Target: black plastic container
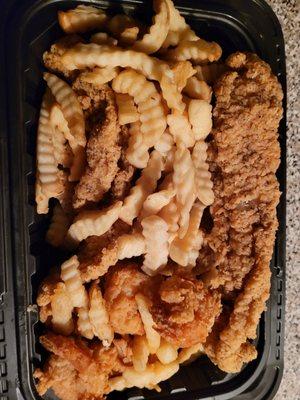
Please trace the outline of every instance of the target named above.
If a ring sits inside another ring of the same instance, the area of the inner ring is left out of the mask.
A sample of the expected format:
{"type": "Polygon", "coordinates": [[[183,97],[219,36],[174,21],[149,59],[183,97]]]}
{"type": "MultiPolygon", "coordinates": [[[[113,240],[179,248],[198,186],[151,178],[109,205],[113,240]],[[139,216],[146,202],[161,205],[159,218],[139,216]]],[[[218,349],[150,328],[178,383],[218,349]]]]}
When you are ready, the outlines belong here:
{"type": "MultiPolygon", "coordinates": [[[[46,275],[49,268],[57,259],[43,240],[49,217],[39,216],[35,213],[34,196],[35,145],[38,114],[44,85],[42,81],[42,54],[54,40],[62,35],[57,23],[57,10],[70,8],[80,2],[55,0],[2,0],[0,23],[0,174],[0,400],[38,399],[32,376],[33,369],[44,356],[38,342],[39,324],[34,302],[39,281],[46,275]]],[[[238,374],[225,374],[212,365],[206,357],[201,358],[189,366],[184,367],[171,379],[161,385],[163,391],[159,393],[142,390],[133,390],[122,393],[113,393],[109,399],[156,399],[166,400],[219,399],[254,400],[271,399],[277,391],[283,371],[283,348],[285,273],[285,190],[286,124],[284,116],[280,126],[280,140],[282,152],[281,164],[278,173],[282,194],[278,209],[279,227],[272,264],[272,288],[267,310],[262,317],[258,330],[257,348],[259,357],[249,364],[238,374]]],[[[254,51],[271,65],[273,71],[278,77],[286,94],[285,54],[282,33],[278,20],[268,5],[261,0],[177,0],[176,5],[192,26],[202,37],[220,42],[225,56],[236,50],[254,51]]],[[[151,16],[151,0],[101,1],[90,2],[103,8],[122,9],[140,17],[151,16]]],[[[54,393],[48,393],[46,399],[55,399],[54,393]]]]}

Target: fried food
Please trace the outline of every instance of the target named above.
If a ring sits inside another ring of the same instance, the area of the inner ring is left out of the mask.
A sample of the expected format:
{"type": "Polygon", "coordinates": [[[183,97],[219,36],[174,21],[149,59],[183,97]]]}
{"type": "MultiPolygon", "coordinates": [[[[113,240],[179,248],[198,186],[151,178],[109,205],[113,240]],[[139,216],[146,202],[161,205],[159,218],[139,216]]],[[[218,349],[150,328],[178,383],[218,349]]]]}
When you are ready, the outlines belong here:
{"type": "Polygon", "coordinates": [[[178,10],[176,9],[172,0],[166,0],[169,8],[170,22],[169,31],[165,40],[162,46],[163,48],[167,48],[171,46],[175,46],[183,40],[189,41],[193,41],[198,40],[198,38],[194,31],[190,27],[186,22],[184,18],[180,14],[178,10]]]}
{"type": "Polygon", "coordinates": [[[65,284],[73,305],[73,307],[86,307],[87,303],[87,293],[81,279],[80,274],[78,269],[79,265],[78,256],[72,256],[69,260],[65,261],[61,266],[61,278],[65,284]]]}
{"type": "Polygon", "coordinates": [[[210,102],[212,97],[212,90],[210,86],[204,81],[200,80],[195,76],[191,76],[188,80],[186,85],[183,90],[183,93],[193,99],[197,99],[207,101],[205,102],[210,102]]]}
{"type": "Polygon", "coordinates": [[[103,10],[90,6],[84,5],[80,5],[73,9],[66,11],[58,11],[58,20],[61,27],[66,33],[82,33],[93,30],[97,28],[100,29],[104,27],[108,19],[108,18],[103,10]]]}
{"type": "Polygon", "coordinates": [[[135,298],[135,295],[138,291],[149,279],[146,275],[139,271],[138,265],[132,263],[126,264],[123,262],[113,269],[109,271],[105,278],[105,286],[104,297],[109,315],[111,325],[116,333],[123,335],[129,334],[134,335],[143,335],[145,331],[143,325],[135,298]]]}
{"type": "Polygon", "coordinates": [[[160,362],[165,365],[169,364],[173,362],[177,359],[178,356],[178,352],[176,347],[170,343],[168,343],[165,339],[161,339],[160,347],[159,348],[156,352],[157,357],[160,362]]]}
{"type": "Polygon", "coordinates": [[[96,67],[91,70],[93,71],[81,72],[80,75],[76,78],[82,81],[83,82],[89,83],[101,89],[103,85],[109,82],[116,77],[120,69],[116,68],[105,67],[103,68],[96,67]]]}
{"type": "Polygon", "coordinates": [[[173,136],[174,141],[178,144],[183,143],[187,147],[193,147],[195,143],[195,136],[192,130],[190,122],[187,113],[182,114],[176,111],[168,115],[167,120],[170,134],[173,136]]]}
{"type": "MultiPolygon", "coordinates": [[[[113,92],[108,86],[104,86],[99,90],[101,94],[97,93],[96,102],[101,101],[99,98],[104,100],[104,118],[95,124],[90,134],[88,141],[86,150],[87,158],[87,165],[78,185],[76,186],[73,201],[73,205],[75,209],[79,209],[87,205],[99,202],[110,188],[118,170],[118,161],[121,155],[121,149],[118,143],[120,132],[120,127],[118,121],[117,111],[113,92]]],[[[77,89],[80,86],[76,85],[77,89]]]]}
{"type": "Polygon", "coordinates": [[[205,100],[194,99],[189,102],[188,109],[188,114],[195,138],[197,140],[205,139],[211,131],[212,127],[212,106],[205,100]]]}
{"type": "Polygon", "coordinates": [[[134,336],[133,341],[132,352],[133,350],[132,360],[135,371],[140,372],[144,372],[147,367],[148,360],[150,353],[148,344],[147,340],[145,336],[134,336]]]}
{"type": "MultiPolygon", "coordinates": [[[[142,146],[145,145],[148,149],[154,146],[159,139],[160,139],[166,128],[166,122],[165,111],[163,106],[162,99],[153,82],[149,82],[143,75],[131,69],[125,69],[113,80],[112,87],[115,92],[123,94],[129,94],[133,99],[136,104],[139,115],[138,119],[141,123],[140,129],[142,134],[142,146]]],[[[135,150],[129,146],[128,153],[132,152],[135,150]]],[[[136,165],[134,166],[138,167],[140,166],[136,165]]]]}
{"type": "Polygon", "coordinates": [[[45,52],[43,55],[43,59],[45,67],[52,72],[62,75],[68,79],[73,79],[77,76],[77,71],[71,71],[65,68],[62,62],[61,57],[67,49],[78,43],[82,41],[81,37],[75,34],[67,35],[60,39],[51,46],[50,50],[45,52]]]}
{"type": "Polygon", "coordinates": [[[195,41],[181,41],[176,48],[169,50],[165,55],[167,59],[174,61],[181,61],[190,60],[196,63],[205,63],[217,61],[219,60],[222,54],[222,49],[217,43],[213,42],[208,42],[199,38],[195,41]]]}
{"type": "Polygon", "coordinates": [[[135,42],[137,38],[139,31],[139,27],[137,23],[134,19],[127,15],[123,14],[117,14],[111,18],[108,24],[108,28],[111,33],[117,38],[120,44],[125,46],[129,46],[135,42]]]}
{"type": "Polygon", "coordinates": [[[70,215],[66,214],[60,204],[56,204],[53,210],[53,213],[50,225],[46,235],[46,239],[52,246],[57,247],[63,246],[71,221],[70,215]]]}
{"type": "Polygon", "coordinates": [[[57,286],[60,281],[60,275],[58,270],[52,270],[48,275],[42,282],[39,288],[37,298],[37,304],[39,307],[39,318],[42,323],[47,323],[51,322],[52,315],[51,304],[52,297],[57,286]]]}
{"type": "Polygon", "coordinates": [[[48,202],[51,197],[59,197],[64,190],[59,178],[59,174],[58,163],[55,158],[55,152],[53,144],[53,140],[54,130],[50,118],[50,114],[53,101],[51,94],[47,91],[44,96],[41,108],[39,122],[37,137],[37,169],[36,192],[36,196],[37,210],[39,214],[48,213],[48,202]]]}
{"type": "Polygon", "coordinates": [[[180,229],[179,234],[179,238],[183,238],[187,231],[189,223],[189,214],[196,197],[195,194],[195,172],[190,152],[185,146],[181,144],[176,150],[173,168],[174,168],[173,178],[173,182],[176,193],[176,203],[178,210],[180,214],[179,219],[179,225],[180,229]]]}
{"type": "Polygon", "coordinates": [[[204,209],[204,205],[200,203],[195,203],[191,210],[189,224],[188,229],[184,237],[181,240],[179,237],[175,237],[173,241],[171,242],[169,251],[171,259],[181,266],[195,266],[203,240],[203,236],[200,230],[200,224],[202,217],[204,209]]]}
{"type": "Polygon", "coordinates": [[[155,189],[157,185],[157,182],[160,178],[163,167],[163,163],[161,154],[154,150],[151,154],[149,161],[146,168],[142,172],[141,177],[137,181],[135,186],[130,190],[130,194],[125,198],[123,206],[119,215],[120,219],[130,225],[132,225],[133,220],[137,217],[139,213],[142,208],[143,204],[146,199],[155,189]]]}
{"type": "Polygon", "coordinates": [[[149,33],[146,33],[142,38],[134,43],[132,48],[137,51],[143,52],[147,54],[154,53],[160,49],[166,38],[169,30],[170,22],[170,17],[169,12],[168,5],[166,0],[153,0],[153,8],[156,13],[153,18],[153,23],[149,29],[149,33]]]}
{"type": "Polygon", "coordinates": [[[81,336],[90,340],[94,338],[94,332],[92,324],[90,320],[89,313],[89,308],[88,299],[86,299],[86,304],[83,306],[77,309],[77,317],[78,315],[77,324],[77,329],[81,336]]]}
{"type": "Polygon", "coordinates": [[[109,322],[109,317],[105,302],[102,295],[99,285],[97,283],[93,283],[89,291],[89,317],[93,330],[94,334],[100,339],[105,347],[109,347],[112,342],[114,337],[114,333],[111,326],[109,322]]]}
{"type": "Polygon", "coordinates": [[[211,174],[209,170],[209,166],[206,161],[207,157],[207,145],[204,141],[200,140],[196,144],[193,150],[192,157],[195,173],[195,192],[199,200],[206,206],[208,206],[212,204],[214,200],[213,184],[211,178],[211,174]]]}
{"type": "Polygon", "coordinates": [[[115,45],[115,47],[118,43],[118,40],[108,35],[107,33],[103,32],[99,32],[94,34],[90,37],[90,42],[102,45],[103,44],[110,45],[108,46],[115,45]]]}
{"type": "Polygon", "coordinates": [[[82,281],[87,282],[98,279],[101,276],[105,275],[109,268],[117,263],[118,259],[118,252],[117,239],[121,239],[123,235],[128,232],[128,225],[118,220],[106,233],[100,236],[89,236],[80,246],[79,255],[80,267],[79,265],[82,281]]]}
{"type": "Polygon", "coordinates": [[[62,400],[79,400],[85,398],[93,398],[99,400],[103,400],[104,395],[110,391],[108,385],[109,377],[123,370],[124,366],[118,355],[116,348],[112,347],[106,350],[102,346],[98,346],[93,350],[82,340],[69,337],[64,337],[50,332],[40,337],[40,342],[49,352],[53,353],[45,366],[43,371],[39,369],[35,371],[34,376],[38,381],[37,388],[40,395],[42,395],[51,387],[62,400]]]}
{"type": "Polygon", "coordinates": [[[217,61],[223,53],[219,45],[199,38],[169,0],[154,0],[154,15],[150,29],[123,13],[110,17],[97,8],[85,5],[59,13],[59,21],[65,32],[86,32],[100,27],[104,31],[84,36],[69,35],[53,45],[44,55],[45,66],[57,75],[46,72],[44,76],[49,88],[42,106],[38,138],[36,196],[39,212],[48,212],[49,198],[57,198],[47,238],[52,244],[72,252],[58,270],[51,271],[40,287],[37,299],[40,319],[48,330],[41,338],[41,343],[51,354],[43,369],[34,371],[40,396],[50,388],[63,400],[104,400],[111,391],[135,387],[160,391],[158,384],[178,371],[180,364],[190,363],[204,353],[221,369],[227,372],[239,372],[244,363],[256,358],[256,348],[248,341],[255,338],[257,325],[270,291],[270,261],[276,227],[276,208],[279,198],[278,184],[275,175],[280,156],[277,135],[278,124],[282,113],[282,92],[268,65],[252,54],[238,53],[231,55],[224,65],[217,61]],[[210,104],[213,92],[209,84],[214,84],[214,110],[210,104]]]}
{"type": "Polygon", "coordinates": [[[61,59],[64,67],[69,71],[73,71],[77,69],[92,68],[96,66],[101,67],[125,67],[132,68],[143,74],[146,78],[157,81],[161,84],[162,94],[170,108],[181,111],[185,108],[181,96],[173,79],[173,73],[167,64],[158,59],[154,58],[142,53],[131,50],[126,50],[113,46],[99,45],[92,43],[90,44],[76,44],[73,48],[66,50],[61,59]]]}
{"type": "Polygon", "coordinates": [[[135,298],[137,305],[143,324],[148,344],[149,352],[152,354],[156,354],[160,346],[161,342],[161,338],[159,334],[156,330],[156,325],[150,311],[150,307],[151,303],[150,303],[148,298],[141,293],[137,293],[135,298]]]}
{"type": "Polygon", "coordinates": [[[216,292],[209,291],[202,282],[191,277],[182,277],[174,275],[162,282],[158,291],[158,296],[153,296],[153,304],[151,308],[151,313],[156,324],[156,329],[164,339],[175,346],[182,348],[186,348],[198,343],[204,343],[213,326],[215,319],[219,314],[221,309],[220,295],[216,292]]]}
{"type": "Polygon", "coordinates": [[[196,72],[191,63],[192,62],[186,61],[180,61],[176,63],[172,66],[172,70],[174,74],[174,79],[176,83],[179,90],[180,91],[182,91],[186,86],[188,81],[196,72]]]}
{"type": "Polygon", "coordinates": [[[68,238],[74,242],[74,246],[78,245],[80,242],[90,236],[100,236],[107,232],[111,227],[115,223],[119,217],[122,206],[122,202],[118,201],[110,206],[99,211],[95,210],[88,211],[84,211],[78,214],[68,231],[68,238]]]}
{"type": "Polygon", "coordinates": [[[74,328],[73,317],[72,319],[73,306],[71,298],[68,292],[64,283],[60,282],[56,286],[51,297],[52,324],[52,328],[54,332],[62,334],[68,336],[73,332],[74,328]]]}
{"type": "Polygon", "coordinates": [[[43,74],[46,82],[57,102],[60,106],[63,114],[68,124],[71,136],[68,140],[69,140],[71,148],[73,143],[84,147],[86,143],[85,130],[85,125],[82,108],[79,103],[75,94],[70,86],[53,74],[47,72],[43,74]]]}
{"type": "Polygon", "coordinates": [[[123,200],[128,195],[134,175],[135,171],[136,171],[135,167],[131,164],[127,158],[126,154],[128,149],[129,141],[129,130],[127,126],[121,126],[121,130],[119,144],[121,147],[121,155],[118,161],[118,171],[112,183],[111,191],[113,199],[118,200],[123,200]]]}
{"type": "Polygon", "coordinates": [[[275,172],[279,164],[280,152],[278,141],[278,125],[282,115],[282,91],[276,77],[272,74],[269,66],[253,54],[236,53],[227,59],[227,64],[234,70],[224,74],[217,83],[215,89],[217,103],[214,111],[215,125],[210,150],[210,167],[214,184],[215,203],[210,207],[214,225],[211,232],[207,234],[198,261],[199,270],[206,271],[203,278],[212,288],[221,287],[226,294],[234,289],[240,291],[233,305],[233,310],[223,328],[215,332],[214,337],[207,343],[207,351],[212,360],[223,370],[232,372],[240,370],[243,363],[255,358],[255,348],[247,342],[247,338],[255,338],[256,328],[270,291],[270,271],[269,266],[277,227],[276,210],[280,195],[275,172]]]}
{"type": "Polygon", "coordinates": [[[134,103],[132,96],[129,95],[125,93],[116,93],[116,101],[118,109],[118,117],[120,125],[124,125],[135,122],[139,121],[140,116],[134,103]]]}
{"type": "Polygon", "coordinates": [[[63,115],[61,108],[58,104],[54,104],[51,108],[50,115],[50,123],[52,124],[54,131],[52,137],[52,142],[54,149],[54,156],[58,164],[65,168],[71,168],[73,161],[73,156],[70,145],[67,140],[71,135],[69,131],[68,124],[66,120],[63,115]]]}
{"type": "Polygon", "coordinates": [[[168,232],[168,224],[160,217],[156,215],[152,215],[143,219],[141,223],[143,230],[143,235],[145,239],[146,252],[142,268],[147,274],[151,275],[157,270],[167,264],[169,252],[169,245],[168,241],[169,237],[168,232]]]}

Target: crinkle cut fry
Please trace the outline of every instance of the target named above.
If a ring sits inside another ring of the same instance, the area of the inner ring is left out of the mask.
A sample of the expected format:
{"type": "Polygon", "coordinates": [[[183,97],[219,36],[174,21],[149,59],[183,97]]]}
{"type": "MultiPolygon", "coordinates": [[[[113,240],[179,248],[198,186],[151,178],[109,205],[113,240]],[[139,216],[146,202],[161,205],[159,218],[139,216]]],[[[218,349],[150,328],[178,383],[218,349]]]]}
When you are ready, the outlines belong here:
{"type": "Polygon", "coordinates": [[[130,67],[140,72],[149,79],[158,81],[161,85],[162,89],[162,93],[167,102],[169,107],[183,112],[185,105],[174,81],[174,76],[172,71],[168,65],[160,60],[142,53],[131,50],[126,50],[113,46],[98,45],[93,43],[88,44],[78,44],[67,50],[62,57],[62,62],[65,68],[71,70],[97,67],[107,67],[105,66],[115,67],[119,66],[125,68],[130,67]],[[169,95],[172,91],[172,96],[169,95]]]}
{"type": "Polygon", "coordinates": [[[74,9],[66,11],[58,11],[58,20],[61,28],[67,33],[82,33],[98,28],[98,29],[103,28],[108,18],[105,13],[105,12],[100,9],[93,7],[84,5],[80,5],[74,9]]]}
{"type": "Polygon", "coordinates": [[[161,154],[155,150],[151,154],[147,167],[143,171],[141,177],[137,181],[135,186],[131,190],[129,195],[125,198],[123,206],[120,213],[119,218],[131,226],[133,221],[137,216],[142,208],[143,204],[146,199],[155,189],[157,185],[158,180],[160,179],[163,168],[163,163],[161,154]]]}
{"type": "Polygon", "coordinates": [[[160,49],[167,36],[169,29],[170,21],[169,10],[168,5],[166,0],[154,0],[153,4],[156,14],[153,18],[153,23],[149,29],[149,33],[145,34],[142,39],[136,41],[133,45],[134,50],[143,52],[147,54],[154,53],[160,49]]]}
{"type": "Polygon", "coordinates": [[[275,174],[279,161],[280,152],[278,140],[278,127],[282,114],[282,91],[276,77],[272,74],[269,66],[253,54],[236,53],[227,59],[227,65],[237,71],[225,73],[215,85],[216,105],[214,112],[215,120],[215,127],[209,153],[210,164],[214,185],[215,201],[211,208],[211,212],[214,223],[213,229],[205,238],[205,245],[202,249],[198,261],[198,270],[208,271],[203,276],[207,284],[216,287],[222,286],[225,294],[237,288],[241,292],[235,301],[232,312],[225,327],[206,343],[206,353],[223,370],[229,372],[238,372],[244,363],[256,357],[256,351],[246,340],[255,338],[257,325],[269,294],[270,286],[270,264],[277,226],[276,209],[279,199],[278,183],[275,174]]]}
{"type": "Polygon", "coordinates": [[[170,25],[168,34],[162,46],[163,48],[167,48],[170,46],[175,46],[182,40],[194,41],[198,39],[198,37],[195,33],[186,22],[184,18],[180,14],[178,10],[176,9],[172,0],[166,0],[169,8],[170,18],[170,25]]]}
{"type": "Polygon", "coordinates": [[[184,41],[180,42],[176,48],[168,51],[166,55],[166,58],[173,61],[178,61],[191,60],[197,63],[204,63],[218,61],[222,54],[222,50],[220,46],[215,42],[208,42],[200,38],[196,41],[184,41]]]}
{"type": "MultiPolygon", "coordinates": [[[[146,80],[144,76],[131,69],[126,69],[113,80],[112,86],[115,92],[124,94],[128,94],[133,97],[134,101],[137,105],[141,124],[140,129],[142,136],[142,142],[140,146],[146,149],[153,147],[159,139],[160,139],[166,128],[166,121],[165,112],[161,97],[153,83],[146,80]]],[[[128,150],[128,153],[134,153],[134,146],[130,143],[128,150]]],[[[134,166],[139,167],[139,164],[134,166]]]]}

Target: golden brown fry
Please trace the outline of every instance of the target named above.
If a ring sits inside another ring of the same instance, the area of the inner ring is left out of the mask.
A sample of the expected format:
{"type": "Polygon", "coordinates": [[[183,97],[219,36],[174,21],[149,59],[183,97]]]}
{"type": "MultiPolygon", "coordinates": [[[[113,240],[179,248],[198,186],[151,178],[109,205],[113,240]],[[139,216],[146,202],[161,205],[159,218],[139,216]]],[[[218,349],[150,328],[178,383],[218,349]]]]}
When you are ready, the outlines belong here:
{"type": "Polygon", "coordinates": [[[127,94],[117,93],[116,94],[116,102],[118,109],[118,118],[120,125],[123,125],[139,121],[140,117],[140,116],[134,103],[133,97],[127,94]]]}
{"type": "Polygon", "coordinates": [[[188,81],[196,72],[192,65],[189,61],[180,61],[176,63],[172,66],[172,70],[174,74],[174,80],[180,92],[186,87],[188,81]]]}
{"type": "Polygon", "coordinates": [[[143,230],[143,234],[145,241],[146,252],[142,268],[143,271],[150,275],[155,274],[155,271],[167,264],[169,252],[169,245],[168,241],[169,237],[168,232],[168,224],[160,217],[156,215],[152,215],[144,218],[141,222],[143,230]]]}
{"type": "Polygon", "coordinates": [[[120,212],[122,207],[122,203],[123,202],[119,201],[104,209],[97,211],[84,211],[79,214],[75,219],[73,223],[70,227],[68,231],[68,238],[73,241],[75,245],[90,236],[100,236],[107,232],[111,227],[115,223],[119,217],[120,212]]]}
{"type": "Polygon", "coordinates": [[[183,90],[183,93],[190,97],[190,98],[202,100],[206,101],[206,102],[210,103],[212,95],[212,89],[208,86],[206,82],[200,80],[195,76],[191,76],[188,80],[186,85],[183,90]]]}
{"type": "Polygon", "coordinates": [[[132,360],[134,369],[138,372],[142,372],[146,369],[150,353],[148,345],[148,342],[145,336],[136,336],[138,335],[134,336],[133,340],[132,353],[133,351],[132,360]]]}
{"type": "Polygon", "coordinates": [[[79,262],[77,256],[72,256],[69,260],[65,261],[61,266],[61,278],[64,282],[67,290],[70,296],[74,308],[75,307],[86,307],[87,303],[87,294],[85,288],[82,283],[82,282],[78,268],[79,266],[79,262]]]}
{"type": "Polygon", "coordinates": [[[56,204],[53,210],[53,213],[50,225],[46,235],[46,239],[52,246],[57,247],[63,246],[69,227],[71,223],[71,217],[65,213],[63,209],[60,204],[56,204]]]}
{"type": "Polygon", "coordinates": [[[181,41],[175,49],[169,50],[166,54],[166,58],[173,61],[178,61],[191,60],[196,63],[206,63],[211,62],[218,61],[222,54],[222,50],[220,46],[215,42],[208,42],[200,38],[196,41],[181,41]]]}
{"type": "Polygon", "coordinates": [[[48,90],[44,96],[41,108],[39,122],[37,137],[37,168],[36,191],[36,200],[38,213],[48,213],[48,202],[51,197],[58,197],[64,190],[59,178],[59,174],[58,163],[55,158],[55,151],[53,141],[54,130],[51,121],[50,116],[51,108],[53,104],[53,98],[48,90]]]}
{"type": "Polygon", "coordinates": [[[162,47],[167,48],[171,46],[176,46],[180,42],[184,40],[193,41],[198,40],[198,38],[194,31],[190,27],[186,22],[184,18],[180,14],[178,10],[176,9],[172,0],[166,0],[169,8],[170,20],[170,25],[168,34],[164,43],[162,47]]]}
{"type": "Polygon", "coordinates": [[[97,28],[99,29],[103,27],[107,21],[108,17],[106,16],[105,12],[100,9],[90,6],[84,5],[80,5],[74,9],[66,11],[58,11],[58,20],[61,27],[66,33],[83,33],[97,28]]]}
{"type": "Polygon", "coordinates": [[[120,44],[125,46],[129,46],[135,42],[137,38],[139,32],[139,28],[134,20],[130,17],[124,14],[119,14],[111,18],[108,24],[108,28],[113,35],[119,40],[120,44]]]}
{"type": "Polygon", "coordinates": [[[89,311],[88,313],[94,334],[102,341],[105,347],[110,346],[114,337],[114,333],[111,326],[109,322],[109,318],[104,299],[103,299],[101,291],[97,283],[94,283],[91,287],[89,291],[89,311]]]}
{"type": "Polygon", "coordinates": [[[173,79],[173,73],[167,64],[160,60],[142,53],[131,50],[126,50],[113,46],[98,45],[93,43],[89,44],[77,44],[72,48],[67,50],[62,57],[63,67],[70,71],[78,69],[92,68],[96,66],[101,67],[116,67],[131,68],[140,72],[148,79],[155,80],[160,83],[162,90],[162,94],[170,108],[183,111],[185,107],[181,96],[173,79]]]}
{"type": "Polygon", "coordinates": [[[145,34],[142,39],[138,40],[134,43],[132,48],[137,51],[139,51],[148,54],[154,53],[160,49],[166,38],[169,30],[170,22],[170,17],[169,12],[168,5],[166,0],[153,0],[153,7],[156,13],[153,18],[153,23],[149,29],[149,33],[145,34]]]}

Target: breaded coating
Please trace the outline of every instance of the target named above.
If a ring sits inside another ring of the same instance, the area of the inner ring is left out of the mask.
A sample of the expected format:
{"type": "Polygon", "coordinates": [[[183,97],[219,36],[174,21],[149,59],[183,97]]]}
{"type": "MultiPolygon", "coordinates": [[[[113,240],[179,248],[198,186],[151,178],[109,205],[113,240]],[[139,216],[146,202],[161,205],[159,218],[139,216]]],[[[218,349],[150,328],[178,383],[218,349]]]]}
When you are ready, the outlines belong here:
{"type": "Polygon", "coordinates": [[[56,289],[59,282],[61,281],[59,271],[55,269],[50,272],[50,273],[43,281],[39,288],[37,299],[37,304],[39,307],[39,318],[42,323],[48,324],[51,322],[52,312],[51,305],[51,301],[56,289]]]}
{"type": "Polygon", "coordinates": [[[210,145],[209,159],[214,185],[215,201],[211,208],[213,227],[210,233],[206,234],[204,244],[198,259],[198,270],[202,272],[207,271],[202,277],[213,288],[221,287],[226,298],[232,290],[236,290],[233,308],[223,329],[219,331],[214,329],[214,337],[208,340],[206,350],[212,361],[225,371],[238,372],[244,363],[256,357],[256,349],[246,340],[255,338],[257,325],[270,291],[270,270],[269,265],[272,254],[277,226],[276,209],[280,195],[278,184],[275,174],[279,164],[280,150],[278,140],[278,127],[282,114],[282,91],[277,79],[271,72],[270,67],[256,56],[251,54],[236,53],[227,59],[227,65],[235,70],[226,73],[220,78],[215,87],[216,105],[214,112],[215,124],[210,145]]]}
{"type": "Polygon", "coordinates": [[[75,78],[79,71],[70,71],[66,69],[61,61],[61,57],[67,49],[83,41],[81,37],[75,34],[71,34],[65,36],[59,40],[51,46],[50,51],[46,51],[43,55],[43,59],[45,67],[54,73],[62,74],[65,78],[72,80],[75,78]]]}
{"type": "Polygon", "coordinates": [[[128,233],[130,228],[127,224],[119,220],[118,220],[107,233],[99,237],[97,236],[90,236],[81,244],[78,256],[80,263],[79,270],[80,268],[81,277],[84,282],[88,282],[97,279],[101,276],[105,275],[109,268],[117,263],[118,259],[116,244],[118,237],[125,233],[128,233]]]}
{"type": "Polygon", "coordinates": [[[198,268],[203,271],[209,271],[205,277],[212,287],[224,286],[225,291],[229,292],[235,289],[241,289],[244,277],[251,271],[263,251],[269,260],[271,257],[275,233],[277,226],[276,209],[279,199],[278,183],[275,174],[279,164],[280,154],[277,129],[282,115],[282,91],[276,77],[271,74],[270,67],[256,56],[251,54],[236,53],[227,60],[227,65],[238,70],[225,73],[215,86],[215,93],[217,101],[214,111],[214,123],[213,138],[209,148],[209,161],[214,185],[215,201],[210,210],[213,220],[213,230],[204,237],[204,243],[198,259],[198,268]],[[265,241],[262,251],[258,245],[257,238],[265,241]]]}
{"type": "Polygon", "coordinates": [[[219,314],[221,309],[220,295],[215,291],[213,292],[204,287],[203,282],[197,280],[191,276],[178,276],[174,275],[162,282],[157,293],[153,293],[153,305],[151,309],[152,315],[157,325],[158,332],[169,342],[178,347],[183,348],[189,347],[199,343],[204,343],[213,326],[215,319],[219,314]]]}
{"type": "Polygon", "coordinates": [[[105,276],[105,288],[104,297],[109,315],[111,324],[115,332],[124,335],[128,334],[135,335],[140,335],[144,334],[144,328],[138,309],[135,298],[135,294],[143,288],[143,286],[147,284],[150,278],[139,270],[138,264],[130,263],[120,262],[105,276]]]}
{"type": "MultiPolygon", "coordinates": [[[[87,165],[84,173],[75,189],[75,193],[73,199],[73,205],[76,210],[88,205],[97,203],[102,199],[104,194],[109,190],[118,170],[118,163],[121,153],[119,142],[120,127],[118,121],[118,116],[113,91],[107,86],[103,86],[102,89],[97,89],[97,92],[103,92],[100,96],[104,97],[104,117],[96,122],[91,129],[86,149],[87,165]]],[[[98,107],[97,118],[102,115],[102,111],[98,107]]],[[[90,114],[89,118],[94,117],[97,111],[90,114]]],[[[103,101],[101,106],[103,110],[103,101]]]]}
{"type": "Polygon", "coordinates": [[[128,146],[129,134],[129,128],[125,125],[121,125],[121,131],[119,144],[121,147],[121,156],[118,162],[119,169],[116,175],[112,184],[112,188],[111,189],[113,198],[117,200],[122,200],[128,195],[135,170],[135,167],[130,164],[126,157],[126,151],[128,146]]]}
{"type": "Polygon", "coordinates": [[[109,388],[108,381],[109,377],[124,370],[124,366],[118,352],[116,347],[105,348],[98,342],[89,347],[83,340],[70,337],[66,337],[49,332],[40,337],[40,342],[49,352],[53,353],[50,357],[43,370],[37,369],[34,373],[34,377],[38,379],[37,388],[39,394],[43,395],[50,387],[61,400],[78,400],[87,399],[103,400],[105,395],[109,392],[109,388]]]}

